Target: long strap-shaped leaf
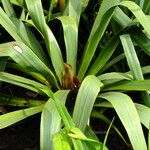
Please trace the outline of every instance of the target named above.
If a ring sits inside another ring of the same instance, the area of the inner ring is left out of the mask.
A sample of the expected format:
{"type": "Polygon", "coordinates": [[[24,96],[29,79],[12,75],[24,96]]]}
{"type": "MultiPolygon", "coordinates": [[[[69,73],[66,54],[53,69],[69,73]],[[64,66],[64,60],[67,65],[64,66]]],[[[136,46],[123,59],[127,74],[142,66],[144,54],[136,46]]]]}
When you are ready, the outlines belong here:
{"type": "Polygon", "coordinates": [[[62,16],[57,18],[61,21],[63,27],[64,35],[65,44],[66,48],[66,53],[67,63],[71,65],[73,69],[74,72],[76,72],[76,68],[77,54],[77,45],[78,35],[77,26],[75,21],[72,17],[66,16],[62,16]]]}
{"type": "Polygon", "coordinates": [[[117,8],[115,9],[112,17],[113,17],[113,18],[121,27],[125,27],[129,25],[132,21],[132,19],[130,19],[119,7],[115,7],[117,8]]]}
{"type": "Polygon", "coordinates": [[[5,10],[5,11],[9,17],[13,17],[16,18],[16,14],[13,8],[13,6],[10,1],[10,0],[5,1],[7,0],[1,0],[2,3],[5,10]]]}
{"type": "Polygon", "coordinates": [[[24,98],[20,97],[12,96],[9,94],[10,95],[6,94],[0,93],[0,105],[6,105],[10,106],[23,107],[21,108],[28,107],[33,107],[41,105],[46,103],[46,101],[42,101],[39,99],[34,100],[36,99],[30,99],[32,98],[27,99],[23,97],[24,98]]]}
{"type": "Polygon", "coordinates": [[[7,65],[7,67],[9,67],[13,69],[18,70],[25,73],[26,74],[30,75],[31,76],[35,79],[48,86],[49,87],[51,87],[49,83],[46,79],[42,74],[37,72],[33,72],[32,70],[30,71],[29,69],[25,68],[24,68],[18,64],[14,63],[12,63],[8,62],[7,65]]]}
{"type": "Polygon", "coordinates": [[[98,79],[104,83],[106,85],[107,84],[111,84],[119,81],[126,80],[132,80],[133,78],[130,74],[117,72],[112,72],[110,73],[106,73],[99,76],[98,75],[98,79]]]}
{"type": "Polygon", "coordinates": [[[98,56],[94,63],[91,67],[88,72],[88,74],[92,74],[96,75],[100,70],[101,72],[101,70],[105,65],[106,63],[110,58],[116,49],[119,43],[119,38],[114,37],[114,38],[108,41],[108,42],[102,50],[98,56]]]}
{"type": "Polygon", "coordinates": [[[129,96],[126,95],[122,93],[116,92],[107,92],[109,93],[100,94],[100,97],[105,99],[109,101],[113,106],[119,117],[126,130],[130,140],[133,147],[133,149],[138,150],[147,150],[146,141],[145,143],[144,135],[142,129],[142,127],[140,123],[140,119],[139,117],[136,109],[135,106],[129,96]]]}
{"type": "Polygon", "coordinates": [[[140,104],[135,104],[136,107],[141,121],[144,126],[148,129],[149,129],[150,121],[150,108],[140,104]]]}
{"type": "Polygon", "coordinates": [[[150,30],[149,25],[150,27],[150,21],[143,12],[141,8],[135,3],[131,1],[122,1],[119,5],[127,7],[135,16],[139,22],[143,27],[148,34],[150,35],[150,30]]]}
{"type": "Polygon", "coordinates": [[[48,52],[52,62],[53,66],[58,77],[61,82],[61,80],[64,70],[64,67],[63,58],[58,44],[52,32],[46,23],[43,12],[41,0],[36,0],[32,1],[30,0],[26,0],[27,7],[28,9],[33,22],[36,27],[42,34],[44,38],[48,52]]]}
{"type": "Polygon", "coordinates": [[[2,129],[9,126],[22,120],[28,117],[38,113],[42,111],[44,105],[42,103],[42,105],[30,108],[25,109],[12,112],[5,114],[0,116],[0,129],[2,129]]]}
{"type": "Polygon", "coordinates": [[[54,88],[59,88],[55,77],[51,71],[35,54],[31,49],[24,44],[19,42],[12,42],[8,43],[0,44],[0,56],[9,56],[17,63],[24,68],[31,70],[29,71],[37,72],[41,73],[54,88]]]}
{"type": "Polygon", "coordinates": [[[134,29],[130,34],[131,37],[138,45],[140,47],[144,50],[145,54],[146,52],[149,57],[150,55],[150,40],[143,32],[138,29],[140,28],[134,28],[134,29]]]}
{"type": "MultiPolygon", "coordinates": [[[[150,119],[150,108],[146,106],[136,103],[135,104],[136,108],[140,118],[141,123],[148,129],[149,129],[150,119]]],[[[94,105],[96,106],[94,107],[102,107],[113,108],[112,104],[108,102],[102,102],[94,105]]],[[[93,115],[92,113],[92,116],[97,117],[101,119],[97,114],[95,114],[93,115]]],[[[114,129],[116,130],[115,127],[114,129]]],[[[108,123],[107,121],[106,123],[108,123]]],[[[103,118],[102,119],[103,121],[103,118]]]]}
{"type": "Polygon", "coordinates": [[[114,1],[107,0],[103,0],[103,1],[99,10],[93,26],[87,43],[85,48],[84,53],[81,64],[78,75],[79,79],[82,79],[84,76],[91,61],[93,57],[99,42],[101,39],[110,20],[112,16],[114,9],[114,5],[116,5],[121,1],[119,0],[112,0],[114,1]],[[107,11],[107,15],[106,13],[107,11]]]}
{"type": "Polygon", "coordinates": [[[36,39],[32,33],[27,27],[27,26],[24,25],[23,22],[22,22],[16,18],[12,18],[10,19],[7,15],[2,9],[1,7],[0,9],[0,23],[15,40],[21,42],[25,43],[28,47],[29,46],[40,59],[47,64],[48,64],[47,61],[46,57],[39,43],[36,39]]]}
{"type": "MultiPolygon", "coordinates": [[[[46,103],[43,109],[41,119],[40,136],[40,149],[43,150],[49,150],[53,149],[53,145],[52,142],[54,134],[55,134],[60,131],[61,127],[61,118],[56,108],[53,100],[51,99],[49,99],[46,103]]],[[[67,91],[59,91],[54,94],[54,95],[64,103],[65,103],[67,96],[69,91],[65,90],[67,91]]],[[[56,144],[58,144],[57,142],[56,144]]]]}
{"type": "Polygon", "coordinates": [[[144,79],[143,76],[139,61],[137,55],[135,51],[134,46],[131,40],[130,35],[126,34],[121,36],[120,37],[123,47],[126,57],[128,64],[129,67],[133,75],[134,79],[144,80],[142,79],[144,79]]]}
{"type": "Polygon", "coordinates": [[[134,91],[132,90],[137,91],[150,91],[150,80],[148,79],[146,80],[138,80],[124,81],[120,82],[107,86],[103,89],[104,91],[117,90],[134,91]]]}
{"type": "MultiPolygon", "coordinates": [[[[139,60],[138,59],[137,55],[135,51],[134,46],[129,35],[127,34],[125,35],[120,36],[121,40],[124,50],[128,64],[129,67],[133,75],[134,79],[139,80],[143,80],[144,78],[142,72],[142,71],[139,60]]],[[[150,106],[150,97],[148,93],[145,92],[143,93],[142,94],[144,102],[147,106],[150,106]]]]}
{"type": "Polygon", "coordinates": [[[85,9],[89,1],[90,0],[69,0],[69,16],[73,17],[76,22],[77,26],[79,25],[80,16],[82,12],[83,9],[85,9]]]}
{"type": "Polygon", "coordinates": [[[148,0],[144,0],[143,5],[142,11],[143,10],[145,14],[149,14],[150,8],[150,1],[148,0]]]}
{"type": "Polygon", "coordinates": [[[10,0],[11,2],[12,3],[16,5],[21,7],[25,7],[25,3],[24,0],[10,0]]]}
{"type": "Polygon", "coordinates": [[[58,0],[50,0],[52,1],[48,1],[50,2],[49,7],[47,19],[47,21],[50,21],[52,14],[52,12],[53,8],[57,6],[58,0]]]}
{"type": "Polygon", "coordinates": [[[51,96],[49,95],[50,91],[49,87],[46,86],[42,84],[32,80],[24,78],[25,77],[16,76],[18,75],[13,75],[9,73],[4,72],[0,72],[0,81],[5,82],[19,86],[33,91],[40,94],[44,95],[51,96]]]}
{"type": "Polygon", "coordinates": [[[95,140],[89,139],[84,135],[83,134],[80,129],[76,128],[75,127],[75,122],[74,124],[73,120],[67,110],[64,104],[51,92],[50,95],[51,98],[53,99],[58,112],[61,117],[62,120],[65,126],[65,130],[66,132],[71,138],[73,142],[75,149],[79,150],[83,150],[82,146],[83,148],[83,146],[80,140],[83,140],[96,143],[99,144],[99,142],[95,140]]]}
{"type": "Polygon", "coordinates": [[[90,117],[91,112],[93,108],[94,103],[98,94],[100,90],[100,86],[101,88],[103,85],[95,76],[91,75],[92,76],[87,76],[83,81],[79,90],[76,100],[75,107],[73,113],[73,119],[77,127],[78,127],[83,131],[84,131],[90,117]]]}

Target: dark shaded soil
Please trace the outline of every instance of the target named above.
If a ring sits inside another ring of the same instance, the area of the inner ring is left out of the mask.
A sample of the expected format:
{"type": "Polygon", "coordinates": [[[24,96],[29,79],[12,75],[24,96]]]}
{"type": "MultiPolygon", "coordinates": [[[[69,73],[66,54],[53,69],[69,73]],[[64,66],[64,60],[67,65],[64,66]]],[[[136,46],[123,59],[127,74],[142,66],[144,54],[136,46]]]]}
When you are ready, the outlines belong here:
{"type": "Polygon", "coordinates": [[[36,118],[35,116],[31,117],[20,123],[16,125],[0,130],[0,150],[37,150],[41,149],[39,147],[40,144],[39,143],[40,140],[39,139],[40,132],[39,134],[40,120],[40,115],[36,115],[36,118]]]}

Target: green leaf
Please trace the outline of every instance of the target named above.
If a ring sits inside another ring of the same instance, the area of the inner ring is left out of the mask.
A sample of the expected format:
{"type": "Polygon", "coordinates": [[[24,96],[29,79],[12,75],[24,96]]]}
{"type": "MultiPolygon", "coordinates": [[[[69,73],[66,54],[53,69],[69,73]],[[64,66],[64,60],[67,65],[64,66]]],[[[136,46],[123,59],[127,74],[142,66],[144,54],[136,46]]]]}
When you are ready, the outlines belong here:
{"type": "Polygon", "coordinates": [[[84,149],[83,145],[81,141],[77,139],[71,138],[73,145],[75,150],[84,150],[84,149]]]}
{"type": "Polygon", "coordinates": [[[66,108],[62,103],[62,101],[61,103],[58,99],[54,98],[55,102],[55,104],[59,113],[59,114],[61,117],[65,125],[67,131],[68,130],[70,129],[70,128],[75,126],[75,125],[69,113],[66,108]]]}
{"type": "Polygon", "coordinates": [[[21,21],[16,18],[11,18],[11,21],[10,19],[7,15],[2,9],[1,7],[0,9],[0,23],[11,36],[17,41],[22,42],[32,49],[33,52],[34,50],[34,52],[41,60],[47,64],[48,64],[47,61],[46,57],[39,43],[31,32],[21,21]]]}
{"type": "MultiPolygon", "coordinates": [[[[135,80],[143,80],[144,78],[142,72],[142,71],[139,60],[138,59],[137,55],[135,51],[134,46],[129,35],[128,34],[124,35],[120,36],[120,37],[124,50],[128,64],[129,67],[132,73],[135,80]]],[[[141,92],[143,99],[144,103],[148,106],[150,106],[150,97],[148,93],[144,92],[142,94],[141,92]]]]}
{"type": "Polygon", "coordinates": [[[66,131],[67,130],[69,130],[74,127],[75,127],[75,125],[72,118],[71,117],[67,109],[62,101],[59,100],[61,99],[58,99],[51,91],[50,95],[51,93],[50,97],[54,100],[55,104],[56,107],[59,114],[60,115],[65,126],[66,131]]]}
{"type": "Polygon", "coordinates": [[[123,1],[118,5],[122,6],[127,7],[135,16],[139,22],[143,27],[148,34],[150,35],[150,30],[149,25],[150,27],[150,21],[143,12],[139,6],[135,3],[131,1],[123,1]]]}
{"type": "Polygon", "coordinates": [[[17,106],[15,107],[33,107],[38,106],[46,103],[45,102],[45,101],[38,100],[36,99],[37,100],[33,99],[28,98],[30,99],[19,97],[8,95],[1,93],[0,94],[0,105],[17,106]]]}
{"type": "Polygon", "coordinates": [[[134,46],[131,40],[130,35],[126,34],[125,35],[121,35],[120,37],[123,47],[126,57],[128,64],[129,67],[133,75],[134,79],[141,80],[145,79],[143,77],[143,76],[139,60],[138,59],[137,55],[135,51],[134,46]]]}
{"type": "Polygon", "coordinates": [[[18,30],[14,24],[3,10],[4,9],[0,8],[0,15],[1,13],[0,18],[0,23],[5,29],[6,30],[7,30],[12,37],[16,40],[21,41],[21,37],[18,35],[18,33],[19,35],[18,30]]]}
{"type": "Polygon", "coordinates": [[[25,4],[24,0],[10,0],[13,4],[23,7],[25,6],[25,4]]]}
{"type": "Polygon", "coordinates": [[[99,144],[99,141],[92,139],[86,137],[80,130],[81,129],[75,128],[71,128],[69,132],[67,133],[68,135],[69,136],[76,139],[80,139],[81,140],[90,142],[99,144]]]}
{"type": "Polygon", "coordinates": [[[137,110],[141,121],[144,126],[148,129],[149,129],[150,121],[150,108],[140,104],[135,104],[137,110]]]}
{"type": "Polygon", "coordinates": [[[149,14],[150,8],[150,1],[148,0],[144,0],[143,8],[142,8],[144,13],[147,14],[149,14]]]}
{"type": "Polygon", "coordinates": [[[12,84],[28,89],[40,94],[50,96],[49,93],[51,92],[49,88],[46,86],[42,84],[32,80],[24,78],[25,77],[16,76],[18,75],[13,75],[9,73],[4,72],[0,72],[0,81],[6,82],[12,84]]]}
{"type": "Polygon", "coordinates": [[[0,44],[0,56],[9,56],[17,63],[22,67],[28,70],[33,72],[37,72],[41,73],[54,88],[59,88],[55,77],[51,71],[37,56],[31,49],[24,44],[19,42],[12,42],[8,43],[0,44]]]}
{"type": "Polygon", "coordinates": [[[75,0],[69,0],[69,16],[73,17],[76,22],[77,26],[79,25],[80,17],[83,9],[85,9],[89,1],[90,0],[79,0],[73,1],[75,0]]]}
{"type": "Polygon", "coordinates": [[[13,17],[16,18],[16,15],[12,5],[10,1],[10,0],[5,1],[7,0],[1,0],[3,6],[5,10],[5,11],[9,18],[13,17]]]}
{"type": "MultiPolygon", "coordinates": [[[[64,131],[60,132],[59,132],[54,135],[53,141],[54,147],[52,147],[56,150],[71,150],[71,147],[69,143],[69,140],[66,134],[64,133],[62,132],[64,131]]],[[[47,150],[51,150],[53,148],[49,149],[45,149],[47,150]]]]}
{"type": "Polygon", "coordinates": [[[82,80],[86,72],[93,57],[99,43],[108,25],[113,13],[114,9],[115,9],[114,6],[117,5],[120,0],[112,0],[114,1],[107,0],[103,0],[103,1],[100,8],[99,9],[98,13],[93,26],[89,36],[84,52],[84,56],[83,54],[81,65],[78,74],[79,79],[82,80]]]}
{"type": "MultiPolygon", "coordinates": [[[[71,117],[64,104],[51,92],[50,95],[50,97],[54,100],[55,104],[56,107],[59,114],[60,115],[63,122],[64,123],[66,132],[70,131],[70,129],[75,127],[75,125],[71,117]]],[[[75,147],[75,149],[76,149],[78,150],[79,147],[79,150],[83,150],[82,149],[82,146],[83,148],[82,144],[80,140],[72,139],[73,143],[75,147]]]]}
{"type": "MultiPolygon", "coordinates": [[[[102,144],[98,141],[100,140],[89,138],[88,138],[79,130],[81,129],[75,128],[70,128],[72,129],[68,132],[68,136],[72,137],[73,142],[74,144],[75,149],[80,149],[78,150],[83,149],[82,146],[81,144],[80,146],[80,141],[78,140],[77,139],[81,139],[79,140],[84,141],[88,144],[90,144],[90,148],[91,146],[93,147],[97,150],[98,150],[98,149],[102,144]],[[74,139],[76,139],[76,140],[77,141],[73,140],[74,139]]],[[[84,149],[89,149],[89,148],[85,148],[85,144],[84,146],[84,149]]]]}
{"type": "Polygon", "coordinates": [[[132,21],[119,7],[115,7],[117,8],[115,9],[112,17],[121,27],[125,27],[129,25],[132,21]]]}
{"type": "Polygon", "coordinates": [[[35,0],[33,1],[29,0],[25,0],[27,5],[28,10],[33,22],[36,27],[41,33],[43,35],[48,52],[49,56],[51,59],[53,66],[58,77],[60,82],[64,71],[64,64],[62,55],[58,44],[52,32],[46,23],[44,16],[41,0],[35,0]]]}
{"type": "Polygon", "coordinates": [[[5,114],[0,116],[0,129],[2,129],[11,125],[24,119],[28,117],[38,113],[42,111],[44,105],[39,105],[41,106],[38,106],[30,108],[25,109],[12,112],[5,114]]]}
{"type": "Polygon", "coordinates": [[[150,40],[142,31],[141,32],[139,28],[134,28],[134,29],[131,33],[131,38],[136,42],[138,46],[142,48],[147,55],[150,56],[150,40]]]}
{"type": "Polygon", "coordinates": [[[51,18],[52,14],[52,12],[53,8],[57,6],[58,0],[51,0],[50,3],[48,14],[47,19],[48,22],[51,18]]]}
{"type": "Polygon", "coordinates": [[[120,61],[125,58],[125,57],[124,53],[123,53],[119,55],[114,58],[105,64],[105,66],[97,73],[99,74],[103,72],[105,72],[105,70],[106,70],[114,65],[120,61]]]}
{"type": "Polygon", "coordinates": [[[140,123],[140,119],[137,111],[134,104],[133,103],[129,96],[126,95],[122,93],[116,92],[107,92],[109,93],[100,94],[100,97],[105,99],[109,101],[113,106],[122,123],[126,130],[130,140],[133,147],[133,149],[138,150],[147,150],[146,141],[145,143],[144,135],[142,129],[142,127],[140,123]]]}
{"type": "MultiPolygon", "coordinates": [[[[44,106],[42,113],[41,119],[40,134],[40,149],[45,150],[49,150],[53,148],[53,144],[54,144],[54,148],[57,144],[60,144],[55,141],[56,140],[54,135],[58,132],[60,131],[61,127],[61,118],[55,106],[55,104],[53,100],[51,99],[49,99],[44,106]],[[53,139],[53,135],[54,137],[54,141],[57,143],[52,143],[53,139]]],[[[65,103],[67,96],[69,91],[65,90],[67,91],[59,91],[54,94],[59,100],[60,98],[62,102],[65,103]]]]}
{"type": "Polygon", "coordinates": [[[105,65],[108,60],[109,60],[113,53],[116,49],[119,43],[119,41],[118,36],[114,36],[111,40],[109,40],[98,56],[94,62],[94,63],[91,67],[88,72],[88,74],[92,74],[96,75],[100,70],[101,72],[101,70],[105,65]]]}
{"type": "Polygon", "coordinates": [[[144,66],[143,68],[142,66],[142,70],[143,74],[149,74],[150,72],[150,66],[144,66]]]}
{"type": "Polygon", "coordinates": [[[77,127],[79,127],[84,133],[85,128],[88,123],[88,121],[90,117],[91,112],[93,108],[94,103],[98,94],[100,90],[100,89],[103,85],[95,76],[91,75],[92,76],[87,76],[83,81],[77,95],[76,101],[73,113],[73,119],[77,127]]]}
{"type": "Polygon", "coordinates": [[[107,87],[107,85],[104,89],[104,91],[117,90],[133,91],[150,91],[150,80],[134,80],[130,81],[125,81],[116,83],[111,85],[107,87]]]}
{"type": "Polygon", "coordinates": [[[66,49],[66,56],[67,60],[66,62],[72,66],[74,72],[76,72],[76,68],[77,54],[77,43],[78,35],[77,26],[75,21],[72,17],[66,16],[62,16],[57,18],[58,19],[61,21],[63,28],[64,33],[64,37],[66,49]]]}
{"type": "Polygon", "coordinates": [[[51,88],[50,84],[49,83],[44,77],[43,75],[37,72],[29,71],[29,70],[22,67],[18,64],[14,63],[12,63],[8,62],[7,65],[7,67],[9,67],[13,69],[18,70],[27,74],[31,76],[35,79],[46,85],[51,88]]]}
{"type": "Polygon", "coordinates": [[[110,84],[123,80],[132,80],[133,78],[130,74],[117,72],[109,72],[111,73],[106,73],[99,76],[97,78],[101,81],[106,85],[106,84],[110,84]]]}
{"type": "Polygon", "coordinates": [[[113,118],[110,124],[108,129],[107,130],[104,140],[103,145],[101,148],[101,150],[104,150],[106,143],[106,142],[108,138],[109,133],[114,121],[114,118],[113,118]]]}

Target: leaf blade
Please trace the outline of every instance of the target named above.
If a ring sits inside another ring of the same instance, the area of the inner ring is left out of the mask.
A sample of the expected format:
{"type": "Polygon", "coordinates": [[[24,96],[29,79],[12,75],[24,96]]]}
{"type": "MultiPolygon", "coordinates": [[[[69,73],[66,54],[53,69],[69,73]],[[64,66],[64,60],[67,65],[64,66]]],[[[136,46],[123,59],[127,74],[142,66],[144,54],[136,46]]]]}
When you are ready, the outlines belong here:
{"type": "Polygon", "coordinates": [[[38,106],[30,108],[25,109],[12,112],[5,114],[0,116],[0,129],[2,129],[11,125],[24,119],[30,116],[40,112],[42,111],[44,105],[39,105],[41,106],[38,106]]]}
{"type": "Polygon", "coordinates": [[[127,132],[130,140],[134,149],[139,150],[143,149],[144,150],[148,149],[147,148],[146,143],[144,137],[144,136],[140,122],[140,118],[139,117],[136,109],[131,99],[127,95],[117,92],[109,92],[107,93],[101,94],[100,97],[105,99],[109,101],[113,106],[119,117],[127,132]],[[119,101],[122,100],[122,102],[119,101]],[[136,129],[135,127],[136,125],[136,129]]]}
{"type": "MultiPolygon", "coordinates": [[[[51,99],[49,99],[44,106],[41,117],[40,134],[40,149],[44,150],[51,149],[53,148],[53,144],[55,145],[52,141],[54,140],[53,137],[56,133],[60,131],[61,127],[61,118],[56,108],[53,100],[51,99]]],[[[57,98],[61,99],[62,102],[65,103],[67,96],[69,91],[59,91],[54,94],[57,98]]]]}
{"type": "Polygon", "coordinates": [[[75,105],[73,113],[73,119],[76,124],[76,126],[80,128],[82,132],[83,131],[84,131],[90,117],[90,114],[92,110],[95,100],[99,91],[100,91],[100,87],[104,86],[103,85],[96,77],[91,75],[91,76],[86,77],[83,82],[80,88],[77,96],[75,105]],[[93,85],[91,88],[91,84],[93,85]]]}

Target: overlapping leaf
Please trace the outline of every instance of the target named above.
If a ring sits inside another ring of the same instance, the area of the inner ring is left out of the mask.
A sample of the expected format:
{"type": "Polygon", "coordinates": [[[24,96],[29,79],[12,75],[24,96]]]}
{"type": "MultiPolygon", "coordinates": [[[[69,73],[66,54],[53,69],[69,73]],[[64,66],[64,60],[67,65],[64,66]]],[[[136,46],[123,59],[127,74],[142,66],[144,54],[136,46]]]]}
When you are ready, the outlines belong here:
{"type": "Polygon", "coordinates": [[[42,105],[38,106],[29,108],[16,111],[5,114],[0,116],[0,129],[2,129],[11,125],[24,119],[28,117],[38,113],[42,111],[44,105],[42,105]]]}
{"type": "Polygon", "coordinates": [[[75,21],[72,17],[66,16],[62,16],[57,18],[61,21],[63,27],[64,35],[65,44],[66,48],[66,58],[67,58],[66,62],[71,65],[74,71],[75,72],[76,72],[76,68],[77,56],[77,49],[78,35],[77,26],[75,21]]]}
{"type": "MultiPolygon", "coordinates": [[[[41,118],[40,135],[40,147],[42,150],[53,149],[53,145],[59,145],[58,141],[56,141],[56,135],[55,138],[54,135],[61,130],[61,118],[56,108],[53,100],[51,99],[49,99],[46,103],[43,109],[41,118]],[[54,139],[54,142],[53,139],[53,137],[54,139]],[[51,142],[53,141],[53,143],[51,142]]],[[[67,96],[69,91],[59,91],[55,93],[55,96],[60,99],[64,104],[67,96]]]]}
{"type": "Polygon", "coordinates": [[[73,119],[77,127],[78,127],[83,131],[84,131],[86,126],[88,123],[88,119],[90,118],[90,114],[93,108],[94,103],[98,94],[100,90],[100,89],[103,85],[96,77],[91,75],[92,76],[87,76],[84,80],[79,90],[76,101],[73,114],[73,119]]]}
{"type": "Polygon", "coordinates": [[[53,66],[58,77],[61,82],[61,80],[64,70],[64,67],[62,55],[58,44],[52,32],[46,23],[43,12],[41,0],[33,0],[35,1],[26,0],[27,7],[33,22],[35,26],[40,32],[43,35],[48,52],[52,62],[53,66]]]}
{"type": "Polygon", "coordinates": [[[57,88],[58,88],[58,85],[55,77],[51,71],[35,54],[32,50],[23,43],[17,42],[12,42],[8,43],[5,43],[0,45],[0,56],[9,56],[17,63],[24,68],[25,68],[30,71],[37,72],[41,73],[47,80],[50,84],[57,88]]]}
{"type": "Polygon", "coordinates": [[[31,48],[34,52],[41,60],[47,64],[48,64],[47,61],[46,57],[39,43],[31,32],[21,21],[16,18],[14,18],[14,17],[10,19],[2,9],[1,7],[0,10],[0,23],[11,36],[17,41],[22,42],[31,48]]]}
{"type": "Polygon", "coordinates": [[[140,149],[147,150],[147,148],[144,136],[140,122],[140,117],[139,119],[138,113],[135,107],[135,106],[132,101],[127,95],[117,92],[107,92],[109,93],[100,94],[100,97],[105,99],[109,101],[113,106],[126,130],[128,134],[128,135],[133,147],[133,149],[138,150],[142,150],[140,149]],[[121,103],[120,101],[121,99],[121,103]]]}
{"type": "MultiPolygon", "coordinates": [[[[128,64],[129,67],[133,75],[133,78],[136,80],[142,80],[144,79],[142,71],[139,60],[138,59],[137,55],[135,51],[134,46],[129,35],[123,35],[119,38],[121,38],[121,40],[124,50],[128,64]]],[[[143,92],[142,94],[144,102],[147,106],[150,106],[150,97],[148,93],[147,92],[143,92]]]]}

